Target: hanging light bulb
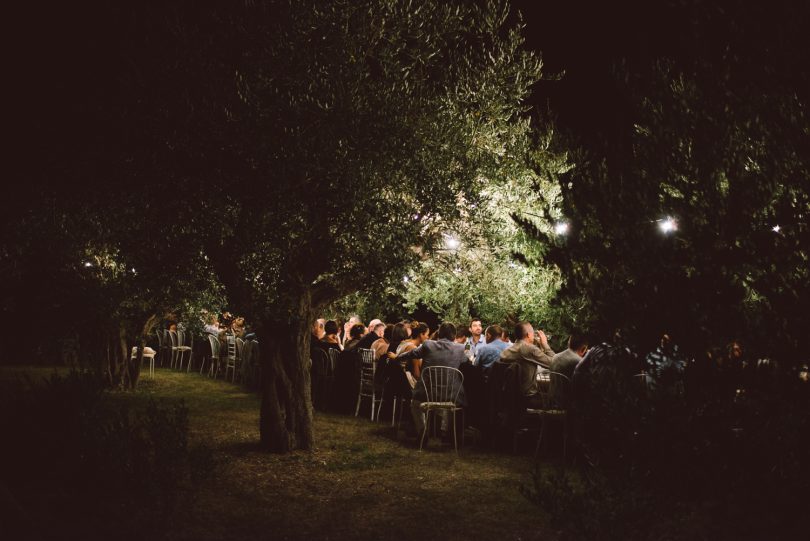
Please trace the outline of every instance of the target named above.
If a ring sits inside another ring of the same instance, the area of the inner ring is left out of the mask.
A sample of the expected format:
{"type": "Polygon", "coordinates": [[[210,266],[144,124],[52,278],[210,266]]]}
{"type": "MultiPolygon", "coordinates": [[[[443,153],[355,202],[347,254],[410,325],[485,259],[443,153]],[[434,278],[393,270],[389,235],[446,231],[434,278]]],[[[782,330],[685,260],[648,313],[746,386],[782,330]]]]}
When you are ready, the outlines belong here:
{"type": "Polygon", "coordinates": [[[659,221],[659,227],[662,232],[667,233],[677,230],[677,223],[672,217],[667,217],[667,218],[659,221]]]}
{"type": "Polygon", "coordinates": [[[563,222],[559,222],[554,225],[554,230],[557,235],[563,235],[567,234],[569,227],[568,223],[563,222]]]}

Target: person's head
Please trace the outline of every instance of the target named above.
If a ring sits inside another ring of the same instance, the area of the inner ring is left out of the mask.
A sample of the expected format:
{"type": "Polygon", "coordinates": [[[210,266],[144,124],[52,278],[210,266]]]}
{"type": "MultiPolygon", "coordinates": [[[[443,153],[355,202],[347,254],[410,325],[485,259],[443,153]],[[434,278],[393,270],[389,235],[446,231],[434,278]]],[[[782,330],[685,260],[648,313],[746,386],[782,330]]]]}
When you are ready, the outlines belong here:
{"type": "Polygon", "coordinates": [[[350,334],[350,339],[360,339],[365,332],[365,327],[362,323],[358,323],[353,325],[350,329],[349,336],[350,334]]]}
{"type": "Polygon", "coordinates": [[[174,322],[170,322],[168,325],[168,330],[171,331],[177,331],[177,324],[174,322]]]}
{"type": "Polygon", "coordinates": [[[325,335],[330,336],[338,335],[339,329],[337,322],[333,320],[325,321],[324,329],[325,335]]]}
{"type": "Polygon", "coordinates": [[[569,336],[568,344],[568,348],[575,353],[581,357],[583,357],[587,351],[589,346],[588,342],[584,335],[578,334],[573,334],[569,336]]]}
{"type": "Polygon", "coordinates": [[[325,320],[323,319],[316,319],[313,323],[311,331],[313,335],[318,339],[322,339],[325,334],[324,330],[325,320]]]}
{"type": "Polygon", "coordinates": [[[482,333],[482,324],[481,320],[477,319],[472,319],[469,328],[470,334],[475,338],[479,338],[482,333]]]}
{"type": "Polygon", "coordinates": [[[744,352],[742,345],[736,340],[727,345],[727,359],[734,361],[738,361],[742,359],[744,352]]]}
{"type": "Polygon", "coordinates": [[[532,344],[534,341],[535,336],[533,327],[530,323],[525,321],[523,322],[519,322],[515,327],[514,332],[514,336],[515,342],[523,341],[527,343],[532,344]]]}
{"type": "Polygon", "coordinates": [[[375,332],[375,329],[378,324],[383,324],[383,322],[379,319],[374,318],[376,319],[372,319],[368,326],[368,331],[371,332],[375,332]]]}
{"type": "Polygon", "coordinates": [[[350,327],[357,324],[362,323],[358,316],[356,315],[351,315],[347,323],[350,327]]]}
{"type": "Polygon", "coordinates": [[[470,332],[468,328],[463,328],[461,327],[456,329],[455,342],[459,343],[464,344],[469,336],[470,336],[470,332]]]}
{"type": "Polygon", "coordinates": [[[499,325],[491,325],[486,328],[485,335],[485,339],[487,343],[490,343],[497,339],[500,339],[503,333],[503,331],[499,325]]]}
{"type": "Polygon", "coordinates": [[[369,327],[369,331],[375,333],[379,337],[383,337],[386,326],[385,324],[376,319],[377,323],[372,322],[372,323],[369,327]]]}
{"type": "Polygon", "coordinates": [[[383,338],[386,342],[390,343],[392,339],[392,337],[394,326],[393,324],[387,324],[384,328],[383,334],[383,338]]]}
{"type": "Polygon", "coordinates": [[[391,342],[396,344],[408,338],[408,326],[401,322],[394,325],[391,342]]]}
{"type": "Polygon", "coordinates": [[[416,345],[420,345],[428,339],[429,331],[428,326],[424,323],[412,322],[411,327],[411,339],[416,345]]]}
{"type": "Polygon", "coordinates": [[[212,325],[218,325],[219,323],[219,318],[217,314],[215,313],[210,313],[206,315],[206,322],[212,325]]]}
{"type": "Polygon", "coordinates": [[[506,327],[505,325],[502,329],[501,340],[505,342],[510,342],[510,338],[506,327]]]}
{"type": "Polygon", "coordinates": [[[445,322],[440,325],[437,334],[437,339],[444,339],[452,341],[456,338],[456,326],[449,322],[445,322]]]}
{"type": "Polygon", "coordinates": [[[245,321],[244,317],[238,317],[233,320],[232,324],[232,328],[243,328],[245,325],[245,321]]]}

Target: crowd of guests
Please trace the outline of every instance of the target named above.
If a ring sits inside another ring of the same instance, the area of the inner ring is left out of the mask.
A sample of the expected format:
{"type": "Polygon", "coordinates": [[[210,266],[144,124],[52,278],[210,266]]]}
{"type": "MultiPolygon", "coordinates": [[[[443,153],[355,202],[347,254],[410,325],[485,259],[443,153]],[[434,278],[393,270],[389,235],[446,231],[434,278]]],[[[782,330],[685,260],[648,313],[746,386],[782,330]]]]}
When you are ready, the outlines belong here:
{"type": "Polygon", "coordinates": [[[476,318],[460,329],[451,323],[443,323],[433,332],[422,322],[406,320],[391,325],[375,319],[366,326],[354,316],[341,327],[336,321],[319,319],[312,325],[311,350],[335,350],[345,355],[359,349],[372,349],[376,365],[376,383],[385,396],[410,399],[414,426],[419,432],[425,420],[419,405],[425,399],[424,388],[419,382],[422,371],[429,366],[446,366],[462,370],[465,388],[458,401],[475,409],[471,401],[484,399],[486,393],[473,388],[486,385],[494,366],[514,365],[519,375],[520,394],[524,405],[529,408],[549,407],[549,398],[556,407],[569,407],[577,388],[584,388],[606,374],[611,378],[623,378],[646,391],[665,389],[683,395],[687,387],[694,389],[727,389],[730,394],[738,394],[745,388],[746,378],[756,377],[754,368],[762,364],[747,361],[740,342],[732,342],[724,349],[711,349],[704,359],[688,359],[683,356],[669,334],[664,334],[656,348],[645,355],[637,355],[625,346],[618,331],[608,340],[592,347],[586,337],[576,334],[569,336],[564,350],[556,352],[550,347],[547,335],[527,322],[519,322],[510,333],[496,323],[486,327],[476,318]]]}

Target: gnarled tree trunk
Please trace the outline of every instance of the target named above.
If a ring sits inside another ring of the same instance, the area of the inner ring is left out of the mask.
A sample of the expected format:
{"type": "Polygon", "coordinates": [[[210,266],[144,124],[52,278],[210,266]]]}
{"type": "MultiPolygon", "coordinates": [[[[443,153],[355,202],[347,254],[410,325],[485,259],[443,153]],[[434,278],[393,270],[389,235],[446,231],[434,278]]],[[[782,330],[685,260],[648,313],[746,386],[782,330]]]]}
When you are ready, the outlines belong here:
{"type": "Polygon", "coordinates": [[[310,380],[310,333],[312,312],[310,292],[306,291],[291,298],[291,306],[284,320],[263,320],[259,334],[262,369],[260,426],[261,444],[268,451],[283,453],[296,449],[311,450],[313,446],[312,410],[310,380]]]}

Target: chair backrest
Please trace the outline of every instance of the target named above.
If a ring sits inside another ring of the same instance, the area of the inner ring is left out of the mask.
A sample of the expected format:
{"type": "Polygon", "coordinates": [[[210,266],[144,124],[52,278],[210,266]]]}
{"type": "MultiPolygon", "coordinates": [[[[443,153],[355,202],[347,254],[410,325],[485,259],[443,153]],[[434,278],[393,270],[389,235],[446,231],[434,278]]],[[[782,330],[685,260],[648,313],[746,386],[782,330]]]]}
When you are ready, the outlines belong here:
{"type": "Polygon", "coordinates": [[[547,389],[541,389],[540,394],[545,408],[550,409],[564,409],[568,407],[568,402],[571,396],[571,380],[567,375],[557,372],[549,371],[550,383],[547,389]]]}
{"type": "MultiPolygon", "coordinates": [[[[184,346],[188,345],[186,342],[187,338],[186,332],[182,330],[178,330],[177,332],[178,342],[178,346],[184,346]]],[[[188,338],[190,338],[189,334],[188,338]]]]}
{"type": "Polygon", "coordinates": [[[220,343],[217,337],[209,334],[208,337],[211,348],[212,356],[214,358],[219,358],[220,354],[220,343]]]}
{"type": "Polygon", "coordinates": [[[310,352],[310,356],[312,364],[311,371],[318,376],[326,374],[328,370],[329,358],[326,351],[319,347],[313,347],[310,352]]]}
{"type": "Polygon", "coordinates": [[[162,329],[156,329],[156,333],[158,340],[159,348],[160,348],[164,347],[165,341],[165,337],[164,333],[162,329]]]}
{"type": "Polygon", "coordinates": [[[337,361],[340,354],[340,350],[333,348],[329,348],[328,352],[329,358],[329,365],[330,363],[329,370],[330,374],[334,373],[337,365],[337,361]]]}
{"type": "Polygon", "coordinates": [[[373,386],[376,367],[374,355],[374,351],[370,349],[358,348],[356,351],[358,352],[360,359],[360,380],[361,386],[373,386]]]}
{"type": "Polygon", "coordinates": [[[243,339],[238,337],[237,336],[235,340],[236,346],[236,354],[239,359],[243,359],[244,353],[245,348],[244,347],[245,343],[243,339]]]}
{"type": "Polygon", "coordinates": [[[172,347],[176,347],[180,345],[178,340],[178,336],[177,331],[170,330],[168,331],[167,331],[170,341],[172,347]]]}
{"type": "Polygon", "coordinates": [[[235,360],[237,357],[237,348],[235,336],[231,334],[226,334],[225,338],[226,340],[226,350],[227,356],[229,360],[235,360]]]}
{"type": "Polygon", "coordinates": [[[456,403],[460,392],[463,386],[463,375],[461,371],[452,367],[442,366],[432,366],[426,368],[422,371],[420,379],[426,391],[427,402],[449,402],[456,403]]]}

